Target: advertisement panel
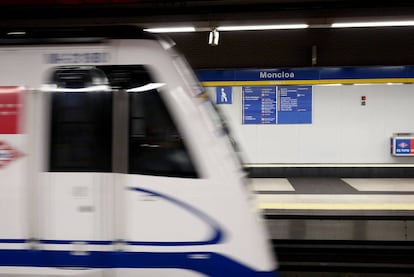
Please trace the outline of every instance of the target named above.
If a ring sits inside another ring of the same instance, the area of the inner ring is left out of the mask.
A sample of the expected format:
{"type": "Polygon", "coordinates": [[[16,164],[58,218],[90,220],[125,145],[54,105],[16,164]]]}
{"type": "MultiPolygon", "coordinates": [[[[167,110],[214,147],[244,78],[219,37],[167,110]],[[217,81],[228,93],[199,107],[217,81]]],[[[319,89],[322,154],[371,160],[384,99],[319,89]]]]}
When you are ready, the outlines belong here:
{"type": "Polygon", "coordinates": [[[21,113],[22,106],[21,99],[22,99],[21,90],[19,87],[0,87],[0,134],[16,134],[21,133],[19,126],[19,120],[21,113]]]}

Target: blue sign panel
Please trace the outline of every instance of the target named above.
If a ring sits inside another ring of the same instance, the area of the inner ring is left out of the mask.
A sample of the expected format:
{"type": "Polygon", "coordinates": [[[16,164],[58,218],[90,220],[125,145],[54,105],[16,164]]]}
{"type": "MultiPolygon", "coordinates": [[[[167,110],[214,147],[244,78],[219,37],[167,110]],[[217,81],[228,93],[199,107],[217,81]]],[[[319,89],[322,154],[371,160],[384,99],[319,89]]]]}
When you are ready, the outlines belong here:
{"type": "Polygon", "coordinates": [[[312,68],[299,68],[291,69],[287,68],[285,69],[262,69],[264,70],[256,69],[234,70],[198,70],[197,75],[200,81],[204,82],[213,81],[243,81],[284,80],[319,80],[319,70],[312,68]]]}
{"type": "Polygon", "coordinates": [[[339,79],[368,79],[391,78],[409,78],[414,76],[414,67],[410,66],[386,66],[382,67],[378,66],[376,67],[339,67],[319,68],[320,80],[339,79]]]}
{"type": "Polygon", "coordinates": [[[414,149],[411,148],[414,148],[414,140],[409,138],[400,139],[398,138],[396,139],[395,140],[395,154],[398,155],[409,155],[414,153],[414,149]]]}
{"type": "Polygon", "coordinates": [[[219,104],[232,104],[232,87],[216,87],[216,103],[219,104]]]}
{"type": "Polygon", "coordinates": [[[306,80],[327,80],[360,79],[373,79],[396,78],[414,78],[414,66],[377,66],[375,67],[347,67],[295,68],[273,69],[255,69],[233,70],[198,70],[197,75],[201,82],[237,81],[283,81],[306,80]]]}
{"type": "Polygon", "coordinates": [[[279,86],[279,96],[278,119],[278,124],[303,124],[312,123],[312,86],[279,86]]]}
{"type": "MultiPolygon", "coordinates": [[[[318,84],[322,80],[336,80],[340,83],[343,80],[350,80],[367,79],[384,80],[384,82],[390,82],[385,79],[409,79],[414,78],[414,66],[368,66],[366,67],[316,67],[300,68],[268,69],[253,69],[231,70],[198,70],[197,74],[201,82],[240,82],[247,81],[251,82],[260,81],[300,81],[311,80],[318,84]]],[[[411,79],[407,82],[412,82],[411,79]]]]}
{"type": "Polygon", "coordinates": [[[242,87],[243,99],[243,124],[276,124],[276,120],[277,116],[276,112],[277,108],[276,91],[276,87],[242,87]]]}

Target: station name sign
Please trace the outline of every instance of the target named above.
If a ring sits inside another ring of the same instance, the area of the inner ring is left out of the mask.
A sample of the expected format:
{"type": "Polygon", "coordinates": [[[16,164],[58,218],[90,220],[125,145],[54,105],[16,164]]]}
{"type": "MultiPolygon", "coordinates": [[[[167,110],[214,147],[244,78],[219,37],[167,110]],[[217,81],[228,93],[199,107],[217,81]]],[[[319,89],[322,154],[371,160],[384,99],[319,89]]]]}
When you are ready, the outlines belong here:
{"type": "Polygon", "coordinates": [[[295,77],[295,73],[292,71],[284,72],[286,71],[276,72],[260,71],[259,74],[259,78],[262,79],[294,79],[295,77]]]}
{"type": "Polygon", "coordinates": [[[394,82],[409,83],[414,83],[414,66],[369,66],[365,67],[326,67],[284,68],[262,69],[244,69],[236,70],[218,69],[216,70],[212,69],[198,70],[197,75],[201,83],[205,86],[211,86],[224,85],[231,86],[270,85],[274,81],[279,84],[287,85],[303,85],[318,84],[363,82],[382,83],[394,82]]]}

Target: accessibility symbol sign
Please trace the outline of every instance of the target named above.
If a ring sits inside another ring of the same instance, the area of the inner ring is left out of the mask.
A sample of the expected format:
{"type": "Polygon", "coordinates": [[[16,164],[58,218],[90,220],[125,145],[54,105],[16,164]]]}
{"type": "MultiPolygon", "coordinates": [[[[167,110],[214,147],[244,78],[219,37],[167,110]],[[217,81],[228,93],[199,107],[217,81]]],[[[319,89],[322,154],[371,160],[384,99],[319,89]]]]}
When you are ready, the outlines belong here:
{"type": "Polygon", "coordinates": [[[219,104],[232,104],[232,87],[216,87],[216,103],[219,104]]]}
{"type": "Polygon", "coordinates": [[[4,141],[0,141],[0,169],[1,169],[6,166],[10,163],[14,161],[23,156],[23,154],[19,151],[16,149],[15,149],[9,145],[4,141]]]}

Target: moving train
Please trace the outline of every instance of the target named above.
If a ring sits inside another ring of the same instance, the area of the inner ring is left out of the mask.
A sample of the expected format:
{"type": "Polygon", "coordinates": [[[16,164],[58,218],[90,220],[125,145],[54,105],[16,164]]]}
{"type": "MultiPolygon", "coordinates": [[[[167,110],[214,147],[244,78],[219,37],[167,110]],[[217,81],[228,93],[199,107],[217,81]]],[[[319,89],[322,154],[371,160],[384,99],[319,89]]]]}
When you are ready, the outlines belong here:
{"type": "Polygon", "coordinates": [[[3,31],[0,35],[0,276],[158,276],[180,277],[199,276],[275,276],[277,266],[270,247],[267,232],[223,122],[184,60],[175,50],[171,42],[154,38],[132,26],[104,26],[94,27],[50,28],[3,31]]]}

